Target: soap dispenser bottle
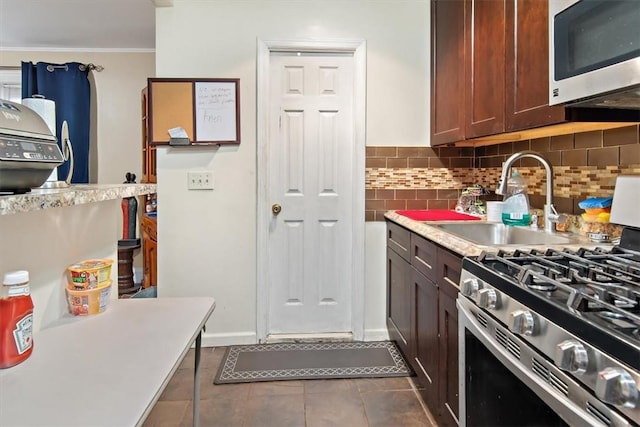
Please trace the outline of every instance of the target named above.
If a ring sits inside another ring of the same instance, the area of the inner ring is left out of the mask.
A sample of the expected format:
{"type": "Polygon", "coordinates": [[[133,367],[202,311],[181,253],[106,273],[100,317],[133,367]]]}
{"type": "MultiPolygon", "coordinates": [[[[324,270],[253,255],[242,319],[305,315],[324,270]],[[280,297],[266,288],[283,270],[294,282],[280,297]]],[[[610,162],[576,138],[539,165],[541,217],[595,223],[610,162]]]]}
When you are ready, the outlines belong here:
{"type": "Polygon", "coordinates": [[[526,190],[527,186],[523,178],[516,169],[512,169],[512,173],[507,184],[507,191],[504,200],[502,217],[502,221],[505,225],[516,226],[529,226],[531,220],[528,196],[526,190]]]}

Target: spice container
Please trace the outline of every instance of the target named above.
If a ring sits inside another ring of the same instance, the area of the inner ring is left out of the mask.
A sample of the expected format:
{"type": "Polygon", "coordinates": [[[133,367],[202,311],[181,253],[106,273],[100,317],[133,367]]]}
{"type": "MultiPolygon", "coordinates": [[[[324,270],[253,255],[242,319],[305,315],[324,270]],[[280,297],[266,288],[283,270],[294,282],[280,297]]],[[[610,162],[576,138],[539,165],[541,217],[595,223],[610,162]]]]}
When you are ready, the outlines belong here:
{"type": "Polygon", "coordinates": [[[28,271],[21,270],[5,273],[0,291],[0,369],[8,368],[18,364],[25,360],[31,355],[33,348],[33,338],[32,334],[33,324],[33,302],[30,295],[29,284],[29,275],[28,271]]]}

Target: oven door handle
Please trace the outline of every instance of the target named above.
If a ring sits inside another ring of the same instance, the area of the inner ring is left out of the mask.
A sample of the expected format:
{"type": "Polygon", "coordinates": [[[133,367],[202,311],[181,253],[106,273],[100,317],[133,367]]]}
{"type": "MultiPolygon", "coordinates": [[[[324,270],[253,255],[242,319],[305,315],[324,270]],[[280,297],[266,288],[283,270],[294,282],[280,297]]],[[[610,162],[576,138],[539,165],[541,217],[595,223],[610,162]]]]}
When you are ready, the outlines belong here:
{"type": "MultiPolygon", "coordinates": [[[[456,303],[458,310],[459,340],[459,394],[460,398],[459,417],[459,427],[466,427],[466,409],[465,404],[466,398],[465,335],[468,331],[485,346],[500,362],[504,366],[529,388],[566,422],[570,425],[577,425],[606,426],[586,411],[568,399],[546,382],[528,370],[521,361],[498,343],[478,321],[472,310],[480,310],[464,297],[459,295],[456,303]]],[[[514,341],[523,347],[528,345],[516,337],[514,341]]],[[[619,423],[614,422],[613,425],[625,425],[619,423]]]]}

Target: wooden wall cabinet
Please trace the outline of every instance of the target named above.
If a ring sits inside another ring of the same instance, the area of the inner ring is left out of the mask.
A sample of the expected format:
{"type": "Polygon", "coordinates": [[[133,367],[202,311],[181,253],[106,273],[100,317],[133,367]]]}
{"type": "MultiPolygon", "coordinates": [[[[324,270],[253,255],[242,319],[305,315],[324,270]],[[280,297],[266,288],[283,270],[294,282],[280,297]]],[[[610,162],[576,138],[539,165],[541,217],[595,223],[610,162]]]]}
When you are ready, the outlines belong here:
{"type": "MultiPolygon", "coordinates": [[[[148,195],[140,199],[139,204],[142,213],[139,215],[143,258],[143,270],[142,287],[147,288],[151,286],[157,286],[157,219],[145,213],[148,198],[153,197],[153,195],[148,195]]],[[[142,141],[142,183],[157,183],[156,166],[156,147],[151,142],[149,138],[149,109],[148,88],[144,88],[141,93],[142,141]]]]}
{"type": "Polygon", "coordinates": [[[466,103],[465,138],[472,138],[504,132],[505,108],[505,85],[504,81],[505,73],[505,0],[465,0],[465,7],[466,11],[465,18],[465,87],[466,103]]]}
{"type": "Polygon", "coordinates": [[[548,6],[545,0],[431,0],[432,15],[431,137],[432,146],[492,135],[559,123],[565,120],[564,106],[548,107],[548,6]]]}
{"type": "Polygon", "coordinates": [[[151,286],[157,286],[157,218],[144,214],[141,219],[142,242],[143,254],[143,274],[142,287],[147,288],[151,286]]]}
{"type": "Polygon", "coordinates": [[[142,91],[141,96],[142,138],[141,136],[142,146],[142,183],[157,183],[156,166],[156,147],[150,143],[149,136],[149,115],[148,90],[146,87],[142,91]]]}
{"type": "Polygon", "coordinates": [[[465,24],[465,1],[448,1],[440,0],[431,2],[431,145],[433,146],[465,139],[465,24]]]}
{"type": "Polygon", "coordinates": [[[506,58],[505,131],[510,132],[563,122],[566,117],[565,107],[561,105],[553,106],[548,106],[549,92],[549,74],[548,67],[549,61],[548,2],[539,0],[510,0],[505,2],[506,58]]]}
{"type": "Polygon", "coordinates": [[[456,425],[458,417],[458,341],[456,300],[461,268],[461,257],[410,231],[387,220],[387,256],[388,260],[387,281],[387,326],[391,340],[395,341],[416,373],[414,381],[425,402],[443,426],[456,425]]]}

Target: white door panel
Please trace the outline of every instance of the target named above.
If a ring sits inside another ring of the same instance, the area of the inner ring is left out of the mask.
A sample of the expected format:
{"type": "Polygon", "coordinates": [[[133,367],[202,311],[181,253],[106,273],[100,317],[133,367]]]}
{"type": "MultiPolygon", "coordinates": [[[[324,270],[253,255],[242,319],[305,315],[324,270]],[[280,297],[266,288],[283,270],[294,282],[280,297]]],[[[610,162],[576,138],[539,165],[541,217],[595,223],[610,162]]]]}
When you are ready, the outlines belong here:
{"type": "Polygon", "coordinates": [[[268,192],[271,203],[281,205],[281,212],[271,217],[269,235],[269,297],[268,334],[351,332],[352,259],[353,255],[352,203],[353,191],[352,173],[354,150],[353,125],[353,55],[302,55],[272,54],[270,62],[270,85],[269,180],[268,192]]]}

